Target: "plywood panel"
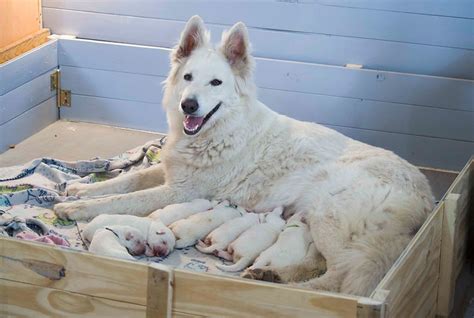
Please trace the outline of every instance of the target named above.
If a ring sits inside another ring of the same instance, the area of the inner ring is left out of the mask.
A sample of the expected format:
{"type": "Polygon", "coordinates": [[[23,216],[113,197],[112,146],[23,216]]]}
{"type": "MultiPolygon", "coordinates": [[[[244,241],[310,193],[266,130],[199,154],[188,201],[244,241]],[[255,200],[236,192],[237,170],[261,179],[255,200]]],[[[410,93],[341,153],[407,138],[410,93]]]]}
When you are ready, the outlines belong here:
{"type": "Polygon", "coordinates": [[[53,70],[39,76],[17,88],[9,92],[4,95],[0,96],[0,125],[1,125],[50,98],[56,95],[56,91],[50,89],[50,75],[56,70],[53,70]]]}
{"type": "Polygon", "coordinates": [[[298,289],[276,284],[267,284],[254,281],[188,272],[180,270],[175,270],[175,293],[173,303],[173,309],[181,314],[189,314],[210,317],[316,317],[357,317],[357,297],[298,289]]]}
{"type": "Polygon", "coordinates": [[[38,318],[49,317],[95,317],[99,318],[108,317],[119,317],[142,318],[146,317],[146,307],[130,303],[114,301],[108,299],[79,294],[51,288],[37,286],[29,284],[0,279],[0,288],[5,295],[0,296],[0,316],[5,317],[34,317],[38,318]]]}
{"type": "Polygon", "coordinates": [[[25,139],[44,128],[58,119],[58,111],[56,105],[56,97],[51,97],[51,98],[41,103],[2,125],[0,125],[0,153],[8,149],[12,145],[14,145],[25,139]]]}
{"type": "Polygon", "coordinates": [[[0,50],[0,64],[12,59],[30,50],[48,41],[48,37],[50,34],[48,29],[42,29],[9,45],[1,49],[0,50]]]}
{"type": "MultiPolygon", "coordinates": [[[[343,66],[349,63],[361,64],[367,69],[374,69],[459,78],[474,79],[474,52],[470,50],[379,40],[298,32],[292,32],[264,29],[250,28],[249,32],[255,56],[343,66]]],[[[93,15],[88,16],[86,20],[70,18],[65,22],[58,13],[57,19],[45,20],[58,34],[72,34],[82,37],[117,41],[131,43],[167,47],[174,47],[186,22],[163,20],[133,20],[121,29],[121,32],[116,32],[117,28],[121,28],[122,19],[116,16],[108,16],[103,20],[101,16],[93,15]],[[147,28],[142,23],[150,23],[147,28]]],[[[229,27],[222,25],[209,25],[214,43],[218,42],[222,31],[229,27]]],[[[113,61],[117,58],[109,55],[113,61]]]]}
{"type": "Polygon", "coordinates": [[[0,49],[25,37],[41,29],[41,5],[39,0],[2,0],[0,3],[0,31],[0,49]]]}
{"type": "Polygon", "coordinates": [[[40,75],[57,67],[58,63],[57,54],[57,40],[51,40],[46,43],[12,60],[0,65],[0,96],[30,81],[40,75]]]}
{"type": "MultiPolygon", "coordinates": [[[[286,30],[376,39],[474,49],[474,43],[471,32],[474,23],[473,20],[398,12],[370,10],[355,8],[327,6],[316,3],[249,1],[202,2],[190,1],[160,1],[146,0],[136,1],[132,4],[126,0],[114,1],[113,5],[109,2],[99,2],[91,0],[44,0],[45,25],[49,28],[54,14],[58,14],[60,9],[79,10],[83,12],[62,10],[61,14],[68,14],[68,20],[74,15],[86,13],[83,11],[109,13],[121,16],[123,25],[133,23],[133,17],[157,18],[181,21],[185,21],[191,16],[195,14],[202,16],[206,23],[228,25],[240,20],[252,27],[279,30],[286,30]]],[[[110,19],[105,14],[101,19],[110,19]]]]}

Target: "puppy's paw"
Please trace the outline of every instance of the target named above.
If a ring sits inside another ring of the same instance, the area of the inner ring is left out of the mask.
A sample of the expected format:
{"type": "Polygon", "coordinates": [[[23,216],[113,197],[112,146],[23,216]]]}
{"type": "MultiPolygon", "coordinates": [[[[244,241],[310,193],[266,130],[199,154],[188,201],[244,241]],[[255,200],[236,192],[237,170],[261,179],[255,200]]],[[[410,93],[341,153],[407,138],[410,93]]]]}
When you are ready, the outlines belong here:
{"type": "Polygon", "coordinates": [[[86,212],[86,204],[80,201],[72,202],[59,203],[54,206],[53,209],[55,213],[60,219],[67,220],[87,220],[88,216],[86,212]]]}
{"type": "Polygon", "coordinates": [[[243,278],[246,278],[256,280],[266,281],[268,282],[281,283],[283,282],[279,275],[273,270],[269,268],[247,268],[242,275],[243,278]]]}

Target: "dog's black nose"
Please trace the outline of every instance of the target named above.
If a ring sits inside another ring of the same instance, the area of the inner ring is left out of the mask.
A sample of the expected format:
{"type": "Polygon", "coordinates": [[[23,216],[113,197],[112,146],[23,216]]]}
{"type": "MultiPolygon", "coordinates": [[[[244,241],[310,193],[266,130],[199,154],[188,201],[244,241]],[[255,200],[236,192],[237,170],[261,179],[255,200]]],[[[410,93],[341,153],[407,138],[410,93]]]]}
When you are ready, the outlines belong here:
{"type": "Polygon", "coordinates": [[[185,114],[192,114],[198,110],[199,106],[199,105],[196,99],[192,99],[188,98],[189,99],[185,99],[181,104],[181,106],[185,114]]]}

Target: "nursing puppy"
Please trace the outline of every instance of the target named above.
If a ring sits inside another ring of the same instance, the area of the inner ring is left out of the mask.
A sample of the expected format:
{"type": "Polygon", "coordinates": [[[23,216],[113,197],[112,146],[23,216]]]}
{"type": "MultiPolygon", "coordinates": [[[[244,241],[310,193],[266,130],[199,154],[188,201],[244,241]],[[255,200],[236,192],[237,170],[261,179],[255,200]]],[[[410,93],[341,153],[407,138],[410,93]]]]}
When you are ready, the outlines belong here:
{"type": "MultiPolygon", "coordinates": [[[[392,152],[351,139],[332,129],[313,123],[299,121],[276,113],[258,100],[253,75],[253,62],[247,30],[243,23],[238,23],[224,33],[220,44],[216,48],[211,45],[209,35],[201,19],[195,15],[186,25],[178,45],[171,51],[171,70],[166,81],[163,102],[169,126],[168,139],[161,152],[162,163],[156,166],[92,185],[81,185],[80,195],[90,197],[107,194],[115,194],[111,196],[56,204],[54,208],[59,217],[70,219],[85,219],[101,214],[130,214],[143,216],[171,204],[186,202],[199,198],[218,200],[227,199],[249,211],[264,212],[283,205],[286,215],[305,212],[316,249],[326,258],[327,270],[323,275],[301,285],[313,289],[323,289],[364,296],[370,294],[432,211],[434,200],[426,178],[418,169],[392,152]]],[[[294,81],[293,85],[304,85],[304,77],[294,81]]],[[[271,61],[261,61],[268,68],[271,61]]],[[[300,107],[289,103],[288,108],[300,107]]]]}
{"type": "Polygon", "coordinates": [[[263,251],[272,245],[276,241],[278,236],[285,225],[285,221],[281,217],[283,210],[282,208],[278,208],[265,215],[264,223],[255,224],[242,234],[233,242],[228,247],[226,251],[219,251],[216,255],[227,260],[231,260],[236,264],[228,265],[216,264],[216,267],[224,271],[235,272],[242,270],[253,262],[259,255],[263,251]]]}
{"type": "Polygon", "coordinates": [[[100,215],[95,218],[83,229],[83,237],[91,243],[96,231],[102,228],[117,225],[124,225],[132,227],[139,231],[145,238],[147,243],[145,254],[148,256],[166,256],[174,249],[175,243],[175,238],[172,232],[164,225],[159,221],[147,218],[128,215],[100,215]]]}
{"type": "Polygon", "coordinates": [[[115,225],[98,229],[95,233],[93,237],[88,250],[93,253],[130,260],[136,260],[130,255],[141,255],[145,252],[146,246],[146,241],[143,235],[136,229],[129,226],[115,225]]]}
{"type": "Polygon", "coordinates": [[[201,253],[211,253],[218,254],[218,252],[225,250],[229,244],[237,238],[241,234],[255,224],[259,223],[264,216],[263,214],[247,213],[240,217],[229,220],[207,235],[204,240],[199,240],[197,245],[195,246],[201,253]]]}
{"type": "Polygon", "coordinates": [[[160,220],[163,224],[167,226],[179,220],[184,219],[194,214],[205,211],[211,209],[219,203],[216,201],[211,201],[203,199],[196,199],[190,202],[169,205],[162,209],[157,210],[150,214],[148,217],[152,219],[156,219],[160,220]]]}
{"type": "Polygon", "coordinates": [[[173,232],[176,238],[176,248],[182,248],[194,245],[201,239],[214,229],[229,220],[242,216],[246,211],[239,207],[235,207],[229,206],[229,201],[224,201],[216,206],[214,209],[204,212],[198,213],[186,219],[178,221],[170,225],[170,228],[173,232]]]}

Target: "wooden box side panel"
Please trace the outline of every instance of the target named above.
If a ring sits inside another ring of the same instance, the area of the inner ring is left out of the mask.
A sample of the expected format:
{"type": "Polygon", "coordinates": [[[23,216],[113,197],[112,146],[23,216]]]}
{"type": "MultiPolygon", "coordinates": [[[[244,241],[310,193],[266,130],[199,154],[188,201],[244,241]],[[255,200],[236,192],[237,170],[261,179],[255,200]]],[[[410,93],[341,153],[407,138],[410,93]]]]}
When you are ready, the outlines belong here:
{"type": "Polygon", "coordinates": [[[8,45],[16,41],[37,31],[41,28],[42,21],[41,20],[41,5],[39,0],[24,0],[20,1],[16,0],[2,0],[0,3],[0,31],[0,48],[8,45]]]}
{"type": "Polygon", "coordinates": [[[179,316],[236,317],[359,317],[358,313],[362,308],[358,309],[360,298],[354,296],[297,289],[282,285],[204,274],[192,273],[180,270],[175,270],[174,285],[173,314],[179,316]]]}
{"type": "Polygon", "coordinates": [[[120,317],[141,318],[146,317],[146,307],[139,305],[86,295],[79,294],[56,289],[0,279],[0,316],[5,317],[35,317],[39,318],[48,317],[83,317],[83,316],[100,318],[105,317],[120,317]]]}
{"type": "Polygon", "coordinates": [[[444,199],[445,206],[443,228],[443,235],[441,251],[440,280],[438,294],[437,315],[446,317],[449,316],[454,304],[454,297],[456,281],[464,265],[467,246],[467,234],[469,230],[469,212],[473,198],[474,194],[473,189],[474,167],[474,162],[472,159],[461,172],[444,199]]]}
{"type": "Polygon", "coordinates": [[[433,312],[432,308],[436,306],[437,294],[439,278],[440,250],[444,203],[440,203],[422,227],[373,293],[373,297],[377,298],[377,295],[386,294],[385,302],[386,301],[388,317],[423,317],[432,316],[433,312]]]}

